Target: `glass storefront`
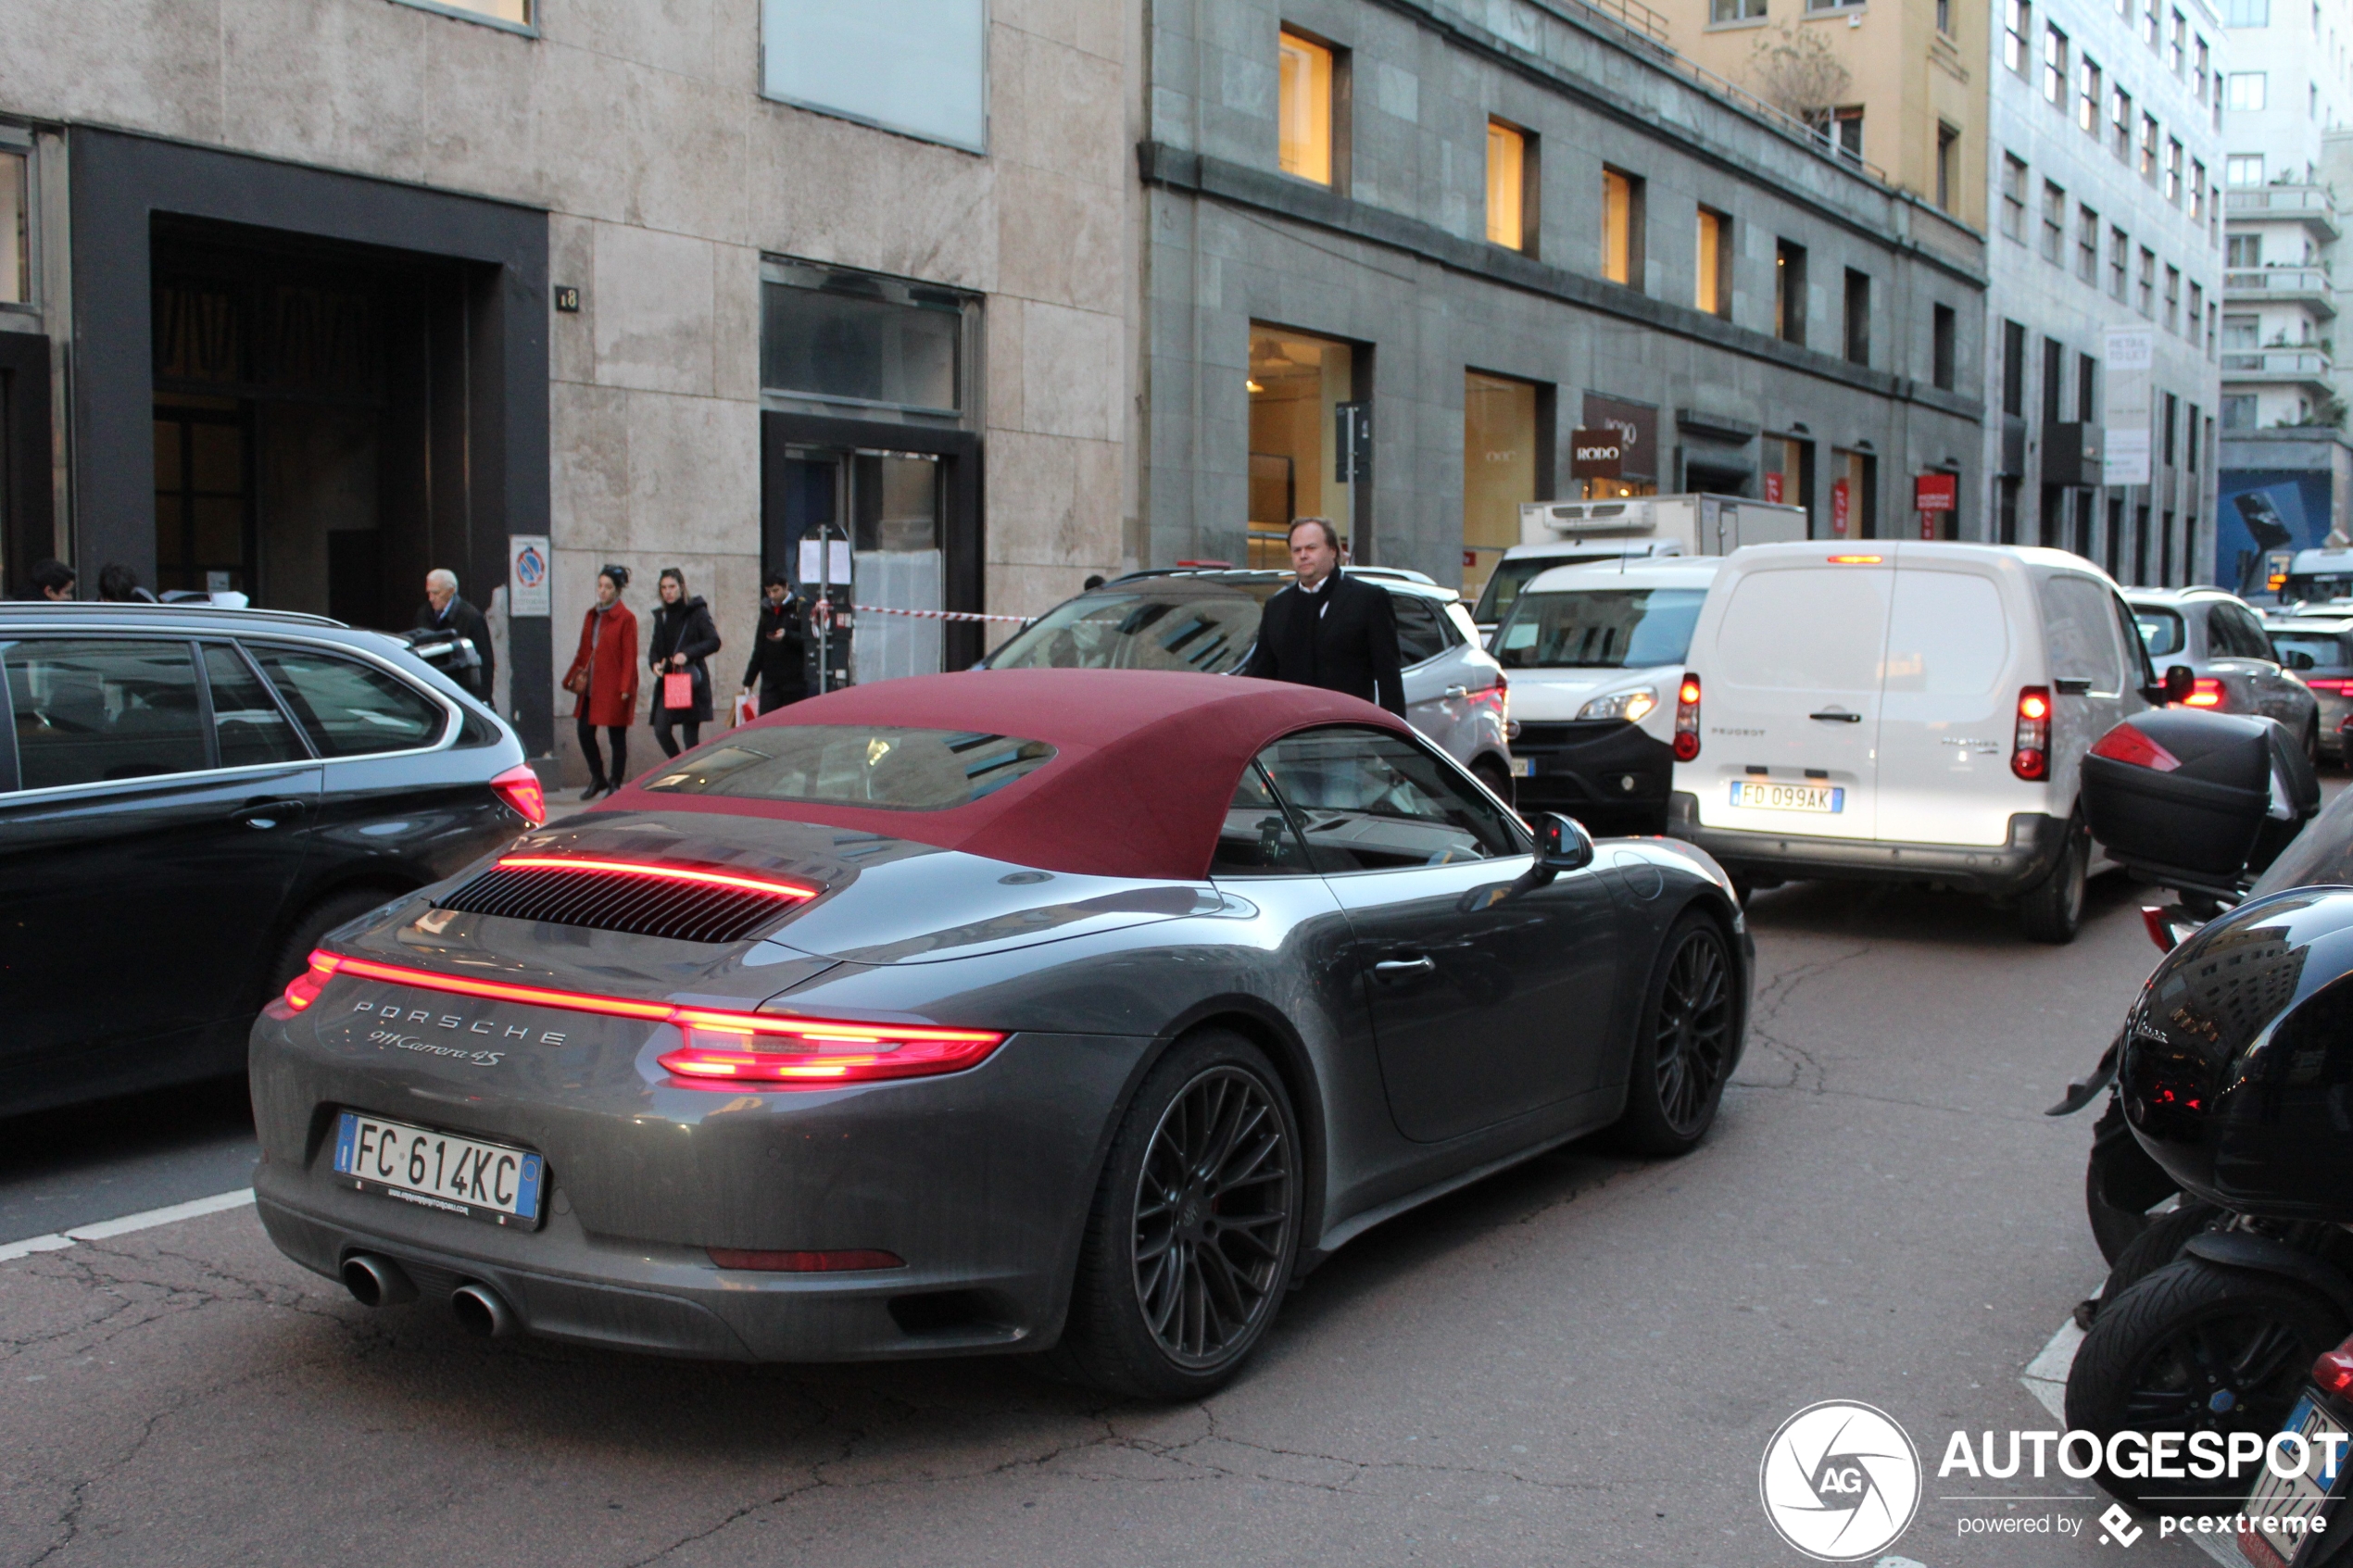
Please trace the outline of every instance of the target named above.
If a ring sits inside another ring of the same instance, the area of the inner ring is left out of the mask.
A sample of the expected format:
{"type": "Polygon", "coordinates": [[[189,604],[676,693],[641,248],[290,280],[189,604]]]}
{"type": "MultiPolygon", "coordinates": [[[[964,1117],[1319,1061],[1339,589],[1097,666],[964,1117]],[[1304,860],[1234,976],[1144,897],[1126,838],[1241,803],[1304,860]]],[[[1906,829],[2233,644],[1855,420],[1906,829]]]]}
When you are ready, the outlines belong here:
{"type": "Polygon", "coordinates": [[[1520,542],[1519,508],[1522,504],[1546,498],[1538,494],[1541,444],[1539,388],[1533,383],[1466,370],[1465,382],[1462,592],[1475,599],[1504,550],[1520,542]]]}
{"type": "Polygon", "coordinates": [[[1351,486],[1335,481],[1336,408],[1353,397],[1353,351],[1346,344],[1253,323],[1249,356],[1248,565],[1287,568],[1287,536],[1292,520],[1307,515],[1328,518],[1345,539],[1351,528],[1351,486]]]}

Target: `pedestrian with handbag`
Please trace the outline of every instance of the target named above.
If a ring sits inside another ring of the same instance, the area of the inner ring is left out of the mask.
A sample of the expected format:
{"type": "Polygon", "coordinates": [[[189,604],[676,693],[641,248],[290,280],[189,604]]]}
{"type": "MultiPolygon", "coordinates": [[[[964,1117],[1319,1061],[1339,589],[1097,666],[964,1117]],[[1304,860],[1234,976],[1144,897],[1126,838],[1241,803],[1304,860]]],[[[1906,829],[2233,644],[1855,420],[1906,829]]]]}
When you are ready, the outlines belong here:
{"type": "Polygon", "coordinates": [[[617,789],[627,781],[627,732],[633,722],[637,679],[638,628],[636,616],[620,601],[631,573],[623,566],[610,563],[601,569],[597,583],[597,604],[586,612],[575,658],[561,684],[574,695],[578,739],[591,771],[591,783],[579,797],[585,802],[617,789]],[[603,727],[611,753],[610,772],[599,750],[596,733],[603,727]]]}
{"type": "Polygon", "coordinates": [[[675,758],[683,748],[673,736],[673,724],[683,730],[686,749],[698,745],[700,726],[713,718],[712,696],[706,660],[723,646],[705,599],[688,595],[682,572],[677,568],[664,568],[658,578],[661,603],[655,611],[648,662],[657,678],[651,714],[654,735],[667,756],[675,758]]]}

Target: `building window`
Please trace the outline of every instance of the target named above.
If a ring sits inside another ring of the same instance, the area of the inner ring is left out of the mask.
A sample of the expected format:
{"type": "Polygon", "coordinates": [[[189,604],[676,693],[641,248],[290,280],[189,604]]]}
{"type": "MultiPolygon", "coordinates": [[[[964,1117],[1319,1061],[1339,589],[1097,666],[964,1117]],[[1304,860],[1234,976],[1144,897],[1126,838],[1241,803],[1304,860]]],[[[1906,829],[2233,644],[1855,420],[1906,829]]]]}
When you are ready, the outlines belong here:
{"type": "Polygon", "coordinates": [[[2262,234],[2259,232],[2235,233],[2228,236],[2226,242],[2226,266],[2233,269],[2252,269],[2261,267],[2262,234]]]}
{"type": "Polygon", "coordinates": [[[2319,119],[2318,92],[2316,83],[2308,83],[2308,118],[2319,119]]]}
{"type": "Polygon", "coordinates": [[[2260,348],[2260,318],[2253,314],[2232,314],[2221,317],[2221,348],[2227,352],[2253,351],[2260,348]]]}
{"type": "Polygon", "coordinates": [[[31,300],[30,194],[27,157],[19,152],[0,150],[0,303],[22,305],[31,300]]]}
{"type": "Polygon", "coordinates": [[[2100,219],[2096,212],[2086,206],[2078,208],[2077,277],[2082,281],[2096,288],[2100,233],[2100,219]]]}
{"type": "Polygon", "coordinates": [[[2192,159],[2191,164],[2190,202],[2190,215],[2194,222],[2203,221],[2206,214],[2208,188],[2207,168],[2201,160],[2192,159]]]}
{"type": "Polygon", "coordinates": [[[820,0],[762,0],[763,95],[971,150],[985,150],[987,142],[987,20],[985,0],[862,0],[858,6],[841,6],[820,0]]]}
{"type": "Polygon", "coordinates": [[[2027,166],[2014,156],[2005,153],[2002,184],[2002,232],[2006,237],[2022,242],[2027,166]]]}
{"type": "Polygon", "coordinates": [[[2224,107],[2232,112],[2252,112],[2265,110],[2268,102],[2267,71],[2241,71],[2228,73],[2224,79],[2225,86],[2224,107]]]}
{"type": "Polygon", "coordinates": [[[2221,424],[2224,431],[2252,430],[2257,428],[2259,419],[2258,399],[2255,395],[2244,394],[2224,394],[2221,400],[2221,424]]]}
{"type": "Polygon", "coordinates": [[[1867,366],[1870,363],[1870,280],[1868,274],[1848,268],[1844,274],[1844,319],[1845,358],[1850,363],[1867,366]]]}
{"type": "Polygon", "coordinates": [[[2044,193],[2040,250],[2045,260],[2061,266],[2067,204],[2066,194],[2062,188],[2046,181],[2044,193]]]}
{"type": "Polygon", "coordinates": [[[2177,10],[2171,12],[2171,25],[2167,52],[2167,69],[2178,78],[2183,74],[2187,59],[2187,24],[2184,15],[2177,10]]]}
{"type": "Polygon", "coordinates": [[[1541,417],[1551,400],[1536,383],[1466,370],[1465,376],[1463,517],[1463,593],[1476,596],[1505,550],[1520,543],[1520,506],[1547,497],[1543,458],[1552,442],[1541,417]]]}
{"type": "Polygon", "coordinates": [[[2158,163],[2159,123],[2153,115],[2143,113],[2141,119],[2141,134],[2139,153],[2138,172],[2144,180],[2153,184],[2157,182],[2158,163]]]}
{"type": "Polygon", "coordinates": [[[2224,18],[2226,27],[2233,29],[2267,28],[2269,23],[2270,0],[2225,0],[2224,18]]]}
{"type": "Polygon", "coordinates": [[[2076,71],[2077,84],[2076,118],[2080,128],[2095,138],[2101,133],[2100,118],[2103,80],[2102,69],[2087,56],[2079,56],[2076,71]]]}
{"type": "Polygon", "coordinates": [[[1932,308],[1931,355],[1931,383],[1939,390],[1952,391],[1956,387],[1957,314],[1951,307],[1936,304],[1932,308]]]}
{"type": "Polygon", "coordinates": [[[534,0],[402,0],[426,9],[453,13],[505,24],[519,30],[530,30],[536,26],[536,6],[534,0]]]}
{"type": "Polygon", "coordinates": [[[1284,567],[1288,562],[1287,537],[1292,521],[1303,515],[1330,519],[1345,541],[1351,529],[1350,485],[1335,480],[1336,408],[1353,396],[1353,352],[1350,345],[1252,322],[1249,344],[1248,560],[1252,566],[1284,567]]]}
{"type": "Polygon", "coordinates": [[[1774,335],[1784,341],[1802,345],[1806,341],[1806,248],[1785,240],[1776,240],[1775,308],[1774,335]]]}
{"type": "Polygon", "coordinates": [[[1284,28],[1278,34],[1278,163],[1283,173],[1326,186],[1335,185],[1335,80],[1340,64],[1334,48],[1284,28]]]}
{"type": "Polygon", "coordinates": [[[2069,39],[2063,31],[2046,22],[2044,36],[2042,91],[2046,102],[2056,106],[2063,106],[2069,82],[2068,67],[2069,39]]]}
{"type": "Polygon", "coordinates": [[[2059,422],[2062,417],[2065,355],[2063,344],[2045,336],[2042,379],[2043,408],[2042,419],[2045,427],[2059,422]]]}
{"type": "Polygon", "coordinates": [[[2111,228],[2109,261],[2110,270],[2109,291],[2111,297],[2120,304],[2126,300],[2128,285],[2129,243],[2126,233],[2121,228],[2111,228]]]}
{"type": "Polygon", "coordinates": [[[2163,181],[2163,194],[2167,202],[2178,205],[2181,199],[2183,178],[2184,146],[2178,139],[2169,138],[2166,146],[2163,181]]]}
{"type": "Polygon", "coordinates": [[[2169,265],[2164,269],[2164,325],[2167,331],[2178,333],[2183,277],[2179,268],[2169,265]]]}
{"type": "Polygon", "coordinates": [[[762,265],[762,318],[760,364],[762,396],[837,415],[950,426],[964,422],[970,352],[977,332],[976,302],[948,291],[799,262],[770,261],[762,265]]]}
{"type": "Polygon", "coordinates": [[[1948,37],[1952,35],[1951,0],[1936,0],[1935,12],[1936,24],[1939,31],[1948,37]]]}
{"type": "Polygon", "coordinates": [[[1487,196],[1487,236],[1491,243],[1533,255],[1536,227],[1533,221],[1534,166],[1534,139],[1525,132],[1498,120],[1490,120],[1488,131],[1487,196]]]}
{"type": "Polygon", "coordinates": [[[2192,78],[2193,90],[2196,101],[2203,103],[2208,99],[2211,56],[2208,42],[2199,35],[2196,41],[2193,58],[2192,78]]]}
{"type": "Polygon", "coordinates": [[[2131,155],[2131,135],[2133,104],[2132,95],[2120,87],[2112,85],[2109,98],[2110,144],[2115,156],[2129,162],[2131,155]]]}
{"type": "Polygon", "coordinates": [[[2095,395],[2098,362],[2090,354],[2079,354],[2077,360],[2077,406],[2079,418],[2088,421],[2096,418],[2097,401],[2095,395]]]}
{"type": "Polygon", "coordinates": [[[2204,292],[2201,284],[2194,282],[2189,286],[2189,307],[2186,324],[2188,340],[2194,347],[2202,342],[2202,323],[2204,313],[2204,292]]]}
{"type": "Polygon", "coordinates": [[[1732,220],[1729,216],[1704,207],[1697,208],[1695,245],[1695,307],[1706,313],[1729,320],[1731,313],[1730,272],[1732,254],[1732,220]]]}
{"type": "Polygon", "coordinates": [[[1764,19],[1767,15],[1767,0],[1711,0],[1710,21],[1717,24],[1764,19]]]}
{"type": "Polygon", "coordinates": [[[1805,117],[1806,122],[1832,155],[1858,164],[1863,160],[1864,108],[1858,105],[1808,112],[1805,117]]]}
{"type": "Polygon", "coordinates": [[[2026,365],[2026,328],[2015,320],[2005,320],[2003,326],[2002,410],[2007,415],[2023,418],[2025,406],[2026,365]]]}
{"type": "Polygon", "coordinates": [[[1937,132],[1935,175],[1935,202],[1939,208],[1949,213],[1955,211],[1955,202],[1960,184],[1959,158],[1960,134],[1957,129],[1947,123],[1940,121],[1937,132]]]}
{"type": "Polygon", "coordinates": [[[2145,318],[2155,320],[2156,269],[2157,264],[2155,254],[2149,247],[2142,246],[2139,257],[2137,309],[2145,318]]]}
{"type": "Polygon", "coordinates": [[[2199,458],[2201,412],[2198,405],[2192,404],[2187,407],[2187,416],[2184,429],[2186,454],[2186,470],[2194,474],[2198,470],[2199,458]]]}
{"type": "Polygon", "coordinates": [[[2027,37],[2031,20],[2032,8],[2027,0],[2004,0],[2005,34],[2003,44],[2005,65],[2023,76],[2028,71],[2030,56],[2027,37]]]}
{"type": "Polygon", "coordinates": [[[2154,53],[2160,49],[2160,26],[2158,0],[2144,0],[2144,8],[2141,23],[2141,32],[2144,41],[2154,53]]]}
{"type": "Polygon", "coordinates": [[[2256,187],[2263,184],[2265,176],[2265,157],[2260,154],[2247,155],[2229,155],[2226,159],[2225,175],[2227,184],[2233,187],[2256,187]]]}
{"type": "Polygon", "coordinates": [[[1609,281],[1638,289],[1642,285],[1642,180],[1613,169],[1604,169],[1603,276],[1609,281]]]}

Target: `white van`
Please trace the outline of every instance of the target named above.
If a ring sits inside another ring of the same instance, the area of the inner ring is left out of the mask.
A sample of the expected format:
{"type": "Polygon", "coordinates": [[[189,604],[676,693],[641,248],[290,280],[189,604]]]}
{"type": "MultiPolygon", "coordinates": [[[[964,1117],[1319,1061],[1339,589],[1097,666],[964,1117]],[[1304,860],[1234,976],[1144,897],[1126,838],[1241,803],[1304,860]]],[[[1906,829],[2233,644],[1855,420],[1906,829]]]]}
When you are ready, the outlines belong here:
{"type": "Polygon", "coordinates": [[[1525,583],[1493,639],[1491,651],[1509,676],[1515,803],[1524,809],[1554,809],[1577,818],[1596,834],[1665,832],[1672,775],[1676,691],[1706,594],[1723,561],[1718,557],[1665,557],[1655,559],[1554,567],[1525,583]]]}
{"type": "Polygon", "coordinates": [[[2081,557],[2050,548],[1863,540],[1745,547],[1726,559],[1695,628],[1678,704],[1669,832],[1707,848],[1741,883],[1767,885],[1793,877],[1896,880],[1967,888],[2017,901],[2027,935],[2049,943],[2072,939],[2095,852],[2077,811],[2078,766],[2087,746],[2117,721],[2163,699],[2131,614],[2111,579],[2081,557]]]}

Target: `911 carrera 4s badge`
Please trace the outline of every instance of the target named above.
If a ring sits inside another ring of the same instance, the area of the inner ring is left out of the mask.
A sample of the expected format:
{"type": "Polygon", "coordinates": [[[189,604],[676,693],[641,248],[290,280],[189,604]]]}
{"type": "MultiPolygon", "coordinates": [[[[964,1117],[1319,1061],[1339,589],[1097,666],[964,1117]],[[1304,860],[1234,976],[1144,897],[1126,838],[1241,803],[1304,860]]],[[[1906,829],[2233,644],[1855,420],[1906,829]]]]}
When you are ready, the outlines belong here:
{"type": "Polygon", "coordinates": [[[545,1168],[540,1156],[526,1150],[346,1110],[339,1115],[332,1167],[356,1189],[463,1218],[536,1228],[545,1168]]]}

